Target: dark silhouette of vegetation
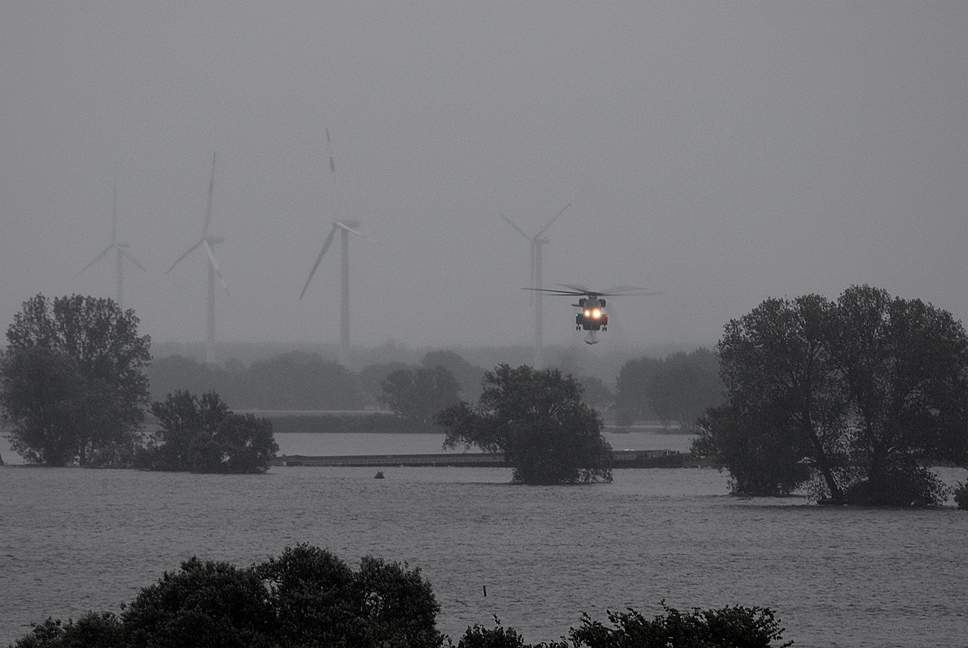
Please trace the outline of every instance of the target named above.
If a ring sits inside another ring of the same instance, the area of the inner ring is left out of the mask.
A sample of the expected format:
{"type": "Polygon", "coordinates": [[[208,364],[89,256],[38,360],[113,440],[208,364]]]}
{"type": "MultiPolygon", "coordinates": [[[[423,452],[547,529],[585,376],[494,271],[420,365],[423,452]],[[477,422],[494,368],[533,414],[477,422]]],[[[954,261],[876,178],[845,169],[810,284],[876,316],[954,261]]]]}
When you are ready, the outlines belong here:
{"type": "Polygon", "coordinates": [[[236,409],[305,410],[353,410],[362,407],[365,399],[354,374],[338,363],[325,360],[315,353],[291,352],[268,359],[254,361],[247,367],[235,362],[233,367],[203,364],[193,359],[176,355],[154,361],[149,371],[154,399],[159,400],[178,390],[187,390],[196,393],[215,391],[236,409]]]}
{"type": "MultiPolygon", "coordinates": [[[[125,648],[136,646],[175,648],[194,646],[237,648],[267,648],[279,646],[369,648],[440,648],[454,643],[438,631],[435,620],[441,609],[428,582],[421,577],[420,569],[365,556],[356,571],[328,550],[306,544],[285,548],[281,556],[242,569],[226,562],[202,561],[194,557],[182,563],[178,572],[166,572],[156,583],[143,588],[119,614],[91,611],[76,621],[45,620],[14,644],[11,648],[125,648]]],[[[793,643],[778,644],[784,631],[769,608],[728,607],[682,613],[663,604],[665,613],[648,620],[631,608],[622,613],[608,612],[609,626],[583,615],[579,628],[570,628],[567,639],[530,646],[514,628],[503,628],[495,616],[495,628],[469,625],[456,648],[736,648],[785,648],[793,643]]]]}
{"type": "Polygon", "coordinates": [[[849,288],[835,303],[813,294],[795,300],[768,299],[749,314],[728,324],[718,348],[727,401],[706,414],[694,451],[717,456],[731,474],[733,492],[749,495],[772,495],[790,493],[812,478],[811,489],[824,502],[916,506],[939,504],[947,499],[947,487],[926,466],[942,462],[968,466],[968,334],[950,314],[918,300],[891,298],[885,291],[866,286],[849,288]]]}
{"type": "Polygon", "coordinates": [[[638,420],[648,420],[656,417],[649,408],[645,394],[648,386],[660,370],[662,365],[661,360],[644,357],[625,362],[619,371],[616,384],[615,407],[616,425],[627,426],[638,420]]]}
{"type": "Polygon", "coordinates": [[[466,401],[474,401],[478,399],[481,393],[483,377],[486,370],[482,367],[473,364],[455,351],[447,350],[434,350],[426,352],[421,361],[421,366],[428,369],[432,369],[437,366],[441,366],[451,373],[460,385],[460,392],[466,401]]]}
{"type": "Polygon", "coordinates": [[[398,415],[420,430],[429,430],[434,426],[434,415],[460,401],[460,384],[452,374],[443,365],[437,365],[431,368],[421,367],[398,369],[389,374],[382,384],[383,393],[380,400],[398,415]]]}
{"type": "Polygon", "coordinates": [[[628,361],[622,366],[617,381],[617,393],[615,399],[616,423],[621,426],[631,425],[634,420],[657,419],[666,424],[674,424],[684,431],[694,432],[699,419],[707,408],[720,404],[723,399],[723,386],[719,377],[718,357],[710,349],[700,348],[690,353],[677,352],[662,360],[643,358],[628,361]]]}
{"type": "Polygon", "coordinates": [[[138,452],[137,465],[146,469],[211,473],[261,473],[268,469],[270,460],[279,449],[273,437],[272,423],[267,419],[231,412],[216,392],[210,391],[198,397],[186,391],[175,391],[165,401],[152,404],[152,412],[159,422],[159,429],[152,434],[147,445],[138,452]]]}
{"type": "Polygon", "coordinates": [[[959,482],[953,493],[957,507],[962,510],[968,510],[968,483],[963,483],[959,482]]]}
{"type": "Polygon", "coordinates": [[[282,555],[244,569],[222,562],[200,562],[196,557],[184,562],[178,572],[164,574],[156,584],[143,588],[133,602],[124,607],[120,615],[93,612],[66,624],[50,618],[14,644],[16,648],[117,648],[133,646],[160,648],[182,648],[189,646],[256,648],[282,646],[378,648],[436,648],[443,645],[444,637],[435,627],[439,608],[429,583],[423,579],[418,569],[365,556],[356,571],[327,550],[304,544],[285,549],[282,555]]]}
{"type": "Polygon", "coordinates": [[[516,369],[503,364],[485,373],[483,392],[476,406],[462,402],[439,413],[435,420],[447,429],[445,447],[453,448],[459,444],[478,447],[485,451],[503,453],[505,462],[513,466],[513,481],[528,484],[566,484],[611,481],[612,448],[602,436],[603,425],[596,411],[583,404],[581,385],[571,376],[564,377],[558,370],[536,370],[524,364],[516,369]]]}
{"type": "Polygon", "coordinates": [[[495,628],[486,628],[480,625],[469,627],[459,642],[457,648],[751,648],[790,647],[794,642],[778,644],[785,630],[779,624],[773,611],[767,608],[729,607],[704,610],[696,608],[686,614],[662,604],[666,613],[649,620],[631,608],[624,612],[607,612],[609,626],[583,615],[580,627],[570,629],[567,639],[530,645],[512,628],[504,628],[495,616],[495,628]]]}
{"type": "Polygon", "coordinates": [[[114,301],[76,295],[49,300],[41,294],[24,303],[6,332],[7,346],[0,354],[0,402],[12,447],[28,462],[59,466],[75,463],[82,465],[122,465],[129,462],[139,437],[149,396],[146,368],[150,360],[150,337],[137,334],[138,319],[132,310],[123,311],[114,301]]]}

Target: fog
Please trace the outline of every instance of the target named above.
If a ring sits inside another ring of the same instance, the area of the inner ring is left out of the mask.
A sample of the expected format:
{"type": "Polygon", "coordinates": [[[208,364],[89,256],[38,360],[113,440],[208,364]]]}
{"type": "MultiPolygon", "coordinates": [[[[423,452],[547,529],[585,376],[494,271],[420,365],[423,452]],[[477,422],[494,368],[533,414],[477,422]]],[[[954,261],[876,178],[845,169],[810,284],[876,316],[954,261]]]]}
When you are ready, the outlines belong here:
{"type": "MultiPolygon", "coordinates": [[[[156,343],[205,340],[207,259],[201,249],[166,271],[202,234],[213,152],[218,151],[210,231],[226,239],[214,249],[229,293],[217,293],[217,336],[222,343],[333,344],[339,340],[340,249],[336,238],[302,300],[297,297],[335,219],[357,220],[367,237],[350,240],[351,338],[354,345],[404,344],[419,347],[531,344],[534,334],[528,241],[500,218],[502,213],[532,235],[569,201],[571,205],[545,233],[543,284],[637,285],[662,294],[609,301],[612,325],[596,347],[715,344],[729,319],[744,315],[766,298],[818,293],[835,299],[850,284],[871,284],[903,297],[924,299],[964,320],[968,314],[968,75],[968,2],[945,2],[244,2],[0,2],[0,323],[5,329],[24,301],[37,294],[116,296],[113,255],[75,275],[111,242],[112,194],[116,185],[119,237],[148,272],[124,265],[124,300],[156,343]]],[[[570,298],[544,299],[544,343],[582,346],[570,298]]]]}

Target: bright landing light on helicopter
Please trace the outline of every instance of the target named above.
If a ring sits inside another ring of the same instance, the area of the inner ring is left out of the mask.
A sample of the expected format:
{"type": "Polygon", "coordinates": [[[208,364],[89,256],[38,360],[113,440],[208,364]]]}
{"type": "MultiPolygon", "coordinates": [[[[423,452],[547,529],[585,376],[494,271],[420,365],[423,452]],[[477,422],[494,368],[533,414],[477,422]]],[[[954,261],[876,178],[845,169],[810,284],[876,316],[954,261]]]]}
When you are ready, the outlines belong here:
{"type": "Polygon", "coordinates": [[[584,309],[584,314],[585,318],[600,319],[602,314],[601,309],[597,308],[595,309],[584,309]]]}

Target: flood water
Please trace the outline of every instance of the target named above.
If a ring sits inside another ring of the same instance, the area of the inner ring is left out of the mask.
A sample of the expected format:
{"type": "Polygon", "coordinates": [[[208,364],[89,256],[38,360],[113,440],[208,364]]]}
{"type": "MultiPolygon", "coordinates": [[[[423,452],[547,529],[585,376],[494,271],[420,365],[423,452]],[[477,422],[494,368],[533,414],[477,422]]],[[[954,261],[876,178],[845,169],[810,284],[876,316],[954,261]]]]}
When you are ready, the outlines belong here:
{"type": "MultiPolygon", "coordinates": [[[[65,620],[91,610],[115,610],[190,556],[247,565],[278,555],[285,546],[306,542],[329,548],[352,565],[367,554],[420,567],[442,607],[437,626],[456,642],[468,624],[491,624],[494,614],[532,643],[558,638],[580,622],[582,612],[604,621],[606,611],[632,607],[650,616],[661,612],[661,601],[680,609],[741,605],[772,607],[796,646],[901,647],[968,646],[968,559],[964,553],[968,514],[950,505],[934,510],[831,508],[811,505],[802,499],[740,499],[727,495],[727,476],[710,469],[619,470],[612,484],[581,487],[529,487],[509,485],[510,469],[434,468],[388,468],[380,481],[369,468],[278,467],[261,476],[216,476],[116,470],[42,469],[7,465],[0,469],[0,647],[16,640],[48,615],[65,620]]],[[[278,438],[285,454],[358,454],[358,447],[339,452],[296,448],[324,435],[292,435],[302,439],[278,438]]],[[[675,435],[628,435],[616,449],[662,440],[677,443],[675,435]]],[[[965,471],[947,470],[943,475],[950,483],[965,479],[965,471]]],[[[405,452],[437,452],[439,444],[431,448],[409,446],[405,452]]]]}

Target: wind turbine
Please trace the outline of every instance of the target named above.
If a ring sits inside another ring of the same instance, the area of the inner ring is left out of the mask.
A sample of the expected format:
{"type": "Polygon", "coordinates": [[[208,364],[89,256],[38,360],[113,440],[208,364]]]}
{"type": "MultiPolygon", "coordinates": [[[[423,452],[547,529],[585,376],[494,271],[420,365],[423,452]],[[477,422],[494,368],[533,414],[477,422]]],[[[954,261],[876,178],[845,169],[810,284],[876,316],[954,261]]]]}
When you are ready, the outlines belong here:
{"type": "Polygon", "coordinates": [[[210,234],[209,229],[212,213],[212,206],[216,157],[217,151],[213,156],[212,169],[202,235],[199,240],[178,258],[167,271],[169,272],[198,247],[204,247],[208,258],[207,271],[207,294],[208,298],[207,319],[207,336],[205,354],[206,363],[215,362],[215,282],[216,276],[228,296],[228,290],[218,266],[214,252],[215,245],[225,242],[223,238],[210,234]]]}
{"type": "Polygon", "coordinates": [[[542,246],[548,243],[549,239],[541,237],[544,233],[562,214],[570,206],[571,201],[561,209],[533,236],[529,236],[516,224],[504,215],[499,215],[519,233],[530,241],[531,281],[531,289],[535,291],[535,309],[534,360],[535,367],[539,368],[542,362],[543,342],[543,332],[542,273],[542,246]]]}
{"type": "Polygon", "coordinates": [[[341,290],[340,313],[340,350],[341,356],[345,361],[350,345],[349,320],[349,234],[353,234],[369,240],[374,240],[357,231],[360,223],[356,221],[337,220],[333,222],[332,227],[318,255],[306,281],[299,298],[301,300],[305,294],[314,275],[323,257],[331,245],[335,235],[339,231],[341,235],[341,290]]]}
{"type": "Polygon", "coordinates": [[[123,259],[126,258],[143,271],[147,271],[134,257],[126,251],[130,244],[126,241],[119,241],[117,234],[117,184],[115,180],[113,195],[112,228],[111,243],[90,262],[74,276],[78,276],[84,272],[113,250],[116,255],[116,300],[119,307],[123,310],[123,259]]]}

